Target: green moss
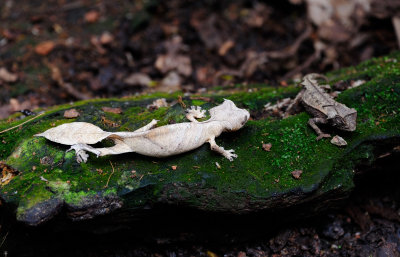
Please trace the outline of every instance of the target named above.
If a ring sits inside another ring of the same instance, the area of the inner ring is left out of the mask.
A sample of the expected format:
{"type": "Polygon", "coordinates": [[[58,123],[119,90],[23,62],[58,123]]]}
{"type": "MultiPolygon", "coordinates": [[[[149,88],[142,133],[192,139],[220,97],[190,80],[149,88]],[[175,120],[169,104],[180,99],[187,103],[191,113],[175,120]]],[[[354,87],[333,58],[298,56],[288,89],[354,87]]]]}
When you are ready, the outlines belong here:
{"type": "Polygon", "coordinates": [[[56,181],[50,181],[48,182],[48,186],[52,192],[56,193],[57,194],[66,194],[68,193],[71,186],[69,182],[63,181],[59,179],[54,180],[56,181]]]}
{"type": "Polygon", "coordinates": [[[52,198],[53,194],[45,188],[45,183],[41,183],[37,182],[39,183],[34,183],[30,184],[27,188],[20,188],[23,190],[19,192],[17,191],[9,192],[9,194],[19,194],[20,198],[18,204],[17,213],[17,217],[22,216],[24,215],[26,211],[34,207],[38,204],[46,201],[52,198]]]}
{"type": "MultiPolygon", "coordinates": [[[[178,104],[149,111],[146,106],[158,98],[164,97],[170,102],[177,99],[179,92],[171,95],[159,93],[148,96],[141,96],[125,99],[95,99],[51,108],[42,116],[18,129],[0,135],[0,140],[4,140],[4,144],[0,145],[0,155],[8,164],[23,172],[0,190],[0,196],[8,202],[20,207],[19,212],[51,197],[59,197],[69,204],[79,205],[89,197],[97,195],[117,195],[126,200],[126,205],[133,209],[143,205],[147,202],[162,199],[176,199],[189,205],[209,210],[244,208],[248,203],[261,204],[267,200],[297,192],[323,194],[337,189],[348,190],[352,188],[353,168],[359,162],[373,159],[374,140],[389,138],[399,138],[400,127],[399,112],[400,81],[396,61],[399,56],[398,52],[391,57],[378,59],[362,64],[358,67],[331,73],[332,83],[341,80],[353,80],[361,77],[369,79],[363,85],[346,91],[340,94],[337,100],[358,110],[357,130],[351,134],[335,130],[331,132],[342,136],[348,143],[348,147],[340,148],[326,140],[316,141],[316,133],[306,124],[310,117],[306,112],[281,120],[268,118],[248,121],[245,127],[234,133],[225,133],[217,138],[217,143],[227,149],[234,149],[239,157],[234,162],[230,162],[209,149],[207,144],[190,152],[162,159],[151,158],[132,153],[97,158],[91,155],[87,163],[77,164],[73,152],[65,153],[67,146],[56,144],[42,138],[31,137],[54,126],[71,121],[63,118],[64,110],[74,107],[82,114],[74,121],[84,121],[92,123],[108,131],[133,131],[147,124],[153,119],[159,120],[158,125],[185,122],[185,110],[178,104]],[[100,109],[105,106],[122,108],[123,114],[106,113],[100,109]],[[298,181],[292,177],[291,172],[299,169],[304,172],[298,181]],[[118,126],[111,126],[101,120],[102,115],[108,120],[117,122],[118,126]],[[271,151],[263,151],[262,143],[272,143],[271,151]],[[31,196],[28,201],[24,200],[27,195],[31,196]],[[217,161],[222,168],[216,166],[217,161]]],[[[264,86],[247,88],[243,86],[234,92],[219,91],[214,95],[202,95],[211,98],[210,102],[187,98],[182,99],[188,105],[200,105],[206,110],[222,102],[224,98],[232,99],[239,107],[250,109],[254,113],[262,113],[263,106],[269,102],[274,103],[281,98],[294,97],[299,90],[296,86],[277,88],[264,86]]],[[[0,122],[0,130],[19,124],[27,119],[0,122]]]]}
{"type": "Polygon", "coordinates": [[[205,101],[199,100],[192,100],[191,103],[191,105],[196,106],[200,106],[206,103],[205,101]]]}
{"type": "Polygon", "coordinates": [[[88,198],[93,196],[97,194],[93,191],[88,192],[84,191],[80,191],[78,192],[69,192],[64,195],[64,199],[67,204],[74,205],[76,206],[79,205],[88,198]]]}

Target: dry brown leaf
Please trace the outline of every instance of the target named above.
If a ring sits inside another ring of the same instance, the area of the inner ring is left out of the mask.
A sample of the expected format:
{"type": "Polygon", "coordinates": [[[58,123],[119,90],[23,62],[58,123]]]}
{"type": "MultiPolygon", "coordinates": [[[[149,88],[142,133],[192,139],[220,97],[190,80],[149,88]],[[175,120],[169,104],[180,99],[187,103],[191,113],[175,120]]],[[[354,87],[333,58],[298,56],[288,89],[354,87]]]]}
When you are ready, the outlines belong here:
{"type": "Polygon", "coordinates": [[[105,45],[110,44],[114,41],[114,37],[113,36],[110,32],[106,31],[107,32],[103,32],[102,35],[101,35],[99,40],[101,44],[105,45]]]}
{"type": "Polygon", "coordinates": [[[122,109],[120,108],[104,107],[100,108],[105,112],[113,113],[117,114],[121,114],[122,113],[122,109]]]}
{"type": "Polygon", "coordinates": [[[7,70],[7,69],[3,67],[1,68],[0,69],[0,80],[4,81],[5,82],[13,82],[17,81],[18,77],[17,74],[12,73],[7,70]]]}
{"type": "Polygon", "coordinates": [[[178,73],[172,71],[165,77],[164,77],[160,83],[160,85],[157,89],[158,91],[165,92],[172,92],[180,90],[181,82],[181,78],[178,73]]]}
{"type": "Polygon", "coordinates": [[[133,73],[124,79],[124,83],[128,85],[135,86],[135,85],[144,86],[148,86],[150,85],[152,81],[150,77],[147,74],[143,73],[133,73]]]}
{"type": "Polygon", "coordinates": [[[100,13],[99,12],[95,10],[92,10],[90,11],[86,13],[85,12],[84,18],[86,22],[90,23],[94,23],[99,19],[100,15],[100,13]]]}
{"type": "Polygon", "coordinates": [[[4,119],[8,117],[13,111],[12,112],[12,108],[10,104],[6,104],[8,105],[4,105],[0,106],[0,119],[4,119]]]}
{"type": "Polygon", "coordinates": [[[245,252],[241,251],[240,251],[237,256],[238,257],[247,257],[247,254],[245,252]]]}
{"type": "Polygon", "coordinates": [[[208,251],[206,252],[208,257],[217,257],[219,256],[215,253],[211,251],[208,251]]]}
{"type": "Polygon", "coordinates": [[[107,126],[110,127],[118,127],[121,125],[117,122],[115,122],[106,118],[107,117],[103,116],[101,118],[102,123],[107,126]]]}
{"type": "Polygon", "coordinates": [[[103,48],[102,44],[101,46],[100,39],[96,36],[92,36],[90,39],[91,44],[94,45],[98,53],[102,54],[103,55],[107,52],[105,48],[103,48]]]}
{"type": "Polygon", "coordinates": [[[231,40],[228,40],[224,42],[220,47],[218,51],[218,53],[220,56],[224,56],[235,44],[235,42],[231,40]]]}
{"type": "Polygon", "coordinates": [[[147,106],[148,109],[157,109],[161,107],[168,107],[168,103],[167,103],[165,98],[159,98],[161,99],[156,99],[153,103],[147,106]]]}
{"type": "Polygon", "coordinates": [[[64,118],[69,118],[67,119],[76,118],[80,116],[80,113],[75,109],[68,109],[70,110],[66,110],[64,113],[64,118]]]}
{"type": "Polygon", "coordinates": [[[1,35],[5,38],[9,40],[15,40],[18,36],[18,34],[8,29],[3,29],[1,33],[1,35]]]}
{"type": "Polygon", "coordinates": [[[301,175],[303,172],[302,170],[295,170],[291,172],[292,176],[296,179],[300,179],[301,175]]]}
{"type": "Polygon", "coordinates": [[[155,67],[162,73],[166,73],[172,70],[175,70],[181,74],[185,76],[187,76],[191,75],[192,71],[191,60],[189,57],[184,55],[167,54],[165,55],[159,55],[155,63],[155,67]]]}
{"type": "Polygon", "coordinates": [[[312,22],[318,26],[319,26],[333,15],[334,11],[334,9],[330,0],[305,0],[307,1],[308,17],[312,22]]]}
{"type": "Polygon", "coordinates": [[[222,45],[224,41],[222,35],[223,33],[218,28],[218,20],[217,15],[213,14],[208,16],[209,17],[205,20],[197,20],[196,17],[192,17],[191,22],[192,25],[194,26],[198,33],[201,39],[206,46],[207,49],[217,49],[222,45]]]}
{"type": "Polygon", "coordinates": [[[357,80],[355,81],[351,81],[351,84],[349,88],[347,89],[358,87],[364,84],[365,83],[367,82],[364,80],[357,80]]]}
{"type": "Polygon", "coordinates": [[[272,144],[270,143],[266,143],[268,144],[263,143],[262,146],[263,150],[268,151],[269,152],[272,146],[272,144]]]}
{"type": "Polygon", "coordinates": [[[10,100],[10,105],[12,109],[13,112],[26,109],[34,109],[37,107],[32,105],[31,101],[27,100],[22,102],[22,103],[17,100],[18,99],[12,98],[10,100]]]}
{"type": "Polygon", "coordinates": [[[40,55],[45,56],[49,54],[54,48],[56,44],[52,41],[46,41],[42,42],[35,47],[35,52],[40,55]]]}
{"type": "Polygon", "coordinates": [[[163,24],[162,26],[163,32],[167,35],[174,35],[178,34],[179,30],[179,26],[172,24],[163,24]]]}
{"type": "Polygon", "coordinates": [[[318,32],[319,37],[325,40],[333,42],[345,42],[349,40],[353,35],[352,31],[347,29],[346,27],[339,23],[332,20],[329,20],[320,25],[318,32]]]}
{"type": "Polygon", "coordinates": [[[15,170],[15,169],[8,165],[3,162],[0,161],[0,168],[1,174],[0,185],[3,185],[1,186],[8,184],[12,179],[14,177],[19,174],[19,171],[15,170]]]}
{"type": "Polygon", "coordinates": [[[245,20],[247,24],[251,27],[255,27],[258,28],[262,26],[269,17],[269,16],[272,12],[268,6],[262,3],[259,3],[255,4],[254,8],[249,11],[247,16],[245,20]]]}
{"type": "Polygon", "coordinates": [[[212,76],[209,74],[213,74],[213,72],[211,68],[209,67],[198,67],[196,70],[196,79],[197,79],[199,83],[204,84],[210,83],[212,80],[211,81],[212,76]]]}
{"type": "Polygon", "coordinates": [[[334,18],[338,20],[342,25],[347,26],[352,26],[354,21],[354,15],[360,16],[365,14],[371,11],[371,0],[349,0],[345,1],[329,0],[306,0],[307,3],[308,15],[312,22],[318,26],[329,20],[334,18]]]}
{"type": "Polygon", "coordinates": [[[340,146],[346,146],[347,144],[347,142],[341,137],[337,135],[333,137],[330,142],[335,145],[340,146]]]}

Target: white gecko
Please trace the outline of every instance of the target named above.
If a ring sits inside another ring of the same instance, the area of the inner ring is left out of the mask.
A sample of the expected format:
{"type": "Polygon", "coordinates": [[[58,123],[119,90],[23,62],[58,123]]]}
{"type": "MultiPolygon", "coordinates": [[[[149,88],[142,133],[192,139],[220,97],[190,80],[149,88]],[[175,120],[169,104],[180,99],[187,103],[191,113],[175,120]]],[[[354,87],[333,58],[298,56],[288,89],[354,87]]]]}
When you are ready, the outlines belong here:
{"type": "Polygon", "coordinates": [[[208,120],[200,122],[196,120],[205,117],[205,110],[201,110],[200,106],[188,108],[186,116],[190,122],[179,123],[153,128],[157,123],[157,120],[153,120],[145,126],[133,132],[107,132],[92,124],[84,122],[74,122],[60,125],[35,136],[42,136],[54,142],[66,145],[71,145],[71,148],[66,151],[75,150],[77,162],[86,162],[89,156],[86,151],[94,153],[97,157],[102,156],[120,154],[130,152],[135,152],[143,155],[157,157],[165,157],[175,155],[195,149],[207,142],[210,143],[211,149],[221,154],[232,162],[237,156],[232,149],[226,150],[216,144],[215,140],[222,132],[229,131],[235,131],[244,126],[250,116],[249,112],[244,109],[237,108],[233,102],[225,99],[223,103],[209,110],[211,118],[208,120]],[[95,148],[88,145],[97,143],[107,138],[113,140],[115,145],[111,147],[99,148],[95,148]]]}

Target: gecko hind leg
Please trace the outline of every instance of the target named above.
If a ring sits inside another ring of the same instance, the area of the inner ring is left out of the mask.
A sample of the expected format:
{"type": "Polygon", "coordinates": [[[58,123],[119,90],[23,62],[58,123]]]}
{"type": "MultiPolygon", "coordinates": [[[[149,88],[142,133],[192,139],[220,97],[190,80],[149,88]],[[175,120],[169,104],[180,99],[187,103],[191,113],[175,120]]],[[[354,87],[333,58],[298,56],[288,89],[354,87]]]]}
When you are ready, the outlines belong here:
{"type": "Polygon", "coordinates": [[[97,157],[101,156],[110,155],[123,154],[121,153],[133,152],[133,150],[126,144],[122,141],[117,139],[114,140],[115,144],[115,145],[111,147],[99,148],[95,148],[85,144],[78,144],[72,145],[70,149],[66,152],[73,150],[75,150],[76,154],[76,159],[78,163],[84,162],[86,163],[89,156],[86,152],[86,151],[94,153],[97,157]]]}
{"type": "Polygon", "coordinates": [[[233,161],[233,158],[237,158],[238,157],[235,153],[234,155],[234,149],[226,150],[222,147],[218,146],[215,141],[215,138],[211,138],[209,141],[210,145],[212,150],[217,152],[221,154],[230,161],[233,161]]]}
{"type": "Polygon", "coordinates": [[[75,150],[76,155],[76,159],[78,163],[84,162],[85,163],[86,163],[89,156],[86,152],[86,151],[94,153],[97,157],[100,156],[101,152],[98,150],[86,144],[74,144],[76,145],[72,145],[66,152],[68,152],[72,150],[75,150]]]}
{"type": "Polygon", "coordinates": [[[308,123],[315,131],[318,135],[316,139],[317,141],[323,138],[328,138],[332,136],[329,134],[323,133],[319,127],[318,128],[317,124],[326,124],[327,122],[327,120],[322,118],[313,118],[309,119],[308,123]]]}

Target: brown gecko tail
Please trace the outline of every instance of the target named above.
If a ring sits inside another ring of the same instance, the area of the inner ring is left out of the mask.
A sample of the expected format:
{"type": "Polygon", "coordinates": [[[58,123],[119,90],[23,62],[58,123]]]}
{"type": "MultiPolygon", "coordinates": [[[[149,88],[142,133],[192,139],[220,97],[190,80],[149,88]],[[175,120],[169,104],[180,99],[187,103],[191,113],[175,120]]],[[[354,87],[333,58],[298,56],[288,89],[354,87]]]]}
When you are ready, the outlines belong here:
{"type": "Polygon", "coordinates": [[[303,80],[312,80],[323,79],[328,82],[330,80],[327,77],[321,74],[315,73],[311,73],[306,75],[303,77],[303,80]]]}

